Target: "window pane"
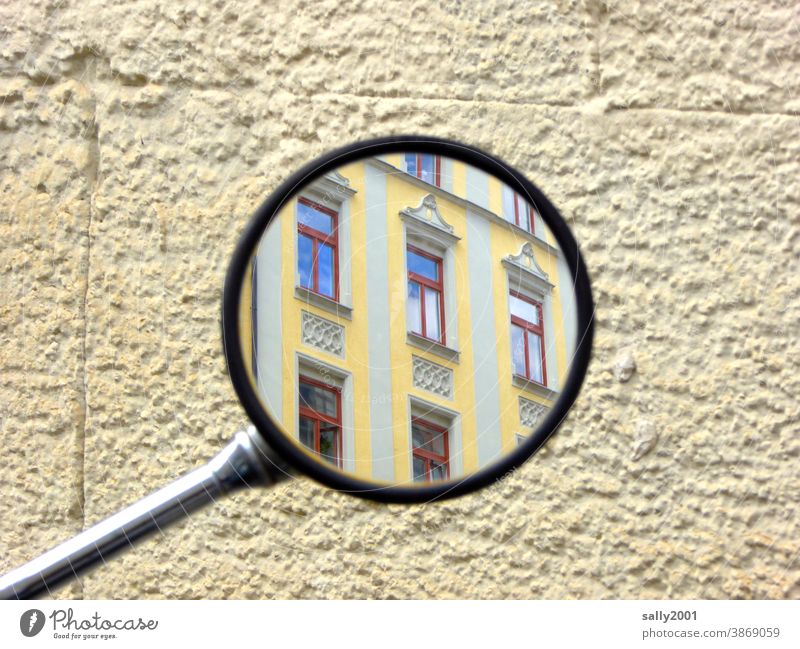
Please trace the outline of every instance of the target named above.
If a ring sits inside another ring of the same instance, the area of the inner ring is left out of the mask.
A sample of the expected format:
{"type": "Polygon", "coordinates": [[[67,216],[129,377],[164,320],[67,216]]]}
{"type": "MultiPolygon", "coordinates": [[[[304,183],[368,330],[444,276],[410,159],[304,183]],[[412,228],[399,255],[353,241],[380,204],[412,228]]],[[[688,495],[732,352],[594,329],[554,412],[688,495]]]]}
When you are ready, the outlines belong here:
{"type": "Polygon", "coordinates": [[[325,389],[309,383],[301,382],[299,387],[300,397],[300,405],[311,409],[315,411],[333,418],[338,418],[337,413],[337,406],[336,391],[325,389]]]}
{"type": "Polygon", "coordinates": [[[416,154],[410,153],[406,153],[405,156],[406,171],[410,174],[415,176],[417,175],[416,166],[416,161],[417,157],[416,154]]]}
{"type": "Polygon", "coordinates": [[[521,211],[521,227],[529,232],[533,233],[533,212],[531,206],[520,199],[521,211]]]}
{"type": "Polygon", "coordinates": [[[538,309],[532,304],[513,295],[510,295],[510,308],[511,314],[535,325],[539,325],[538,309]]]}
{"type": "Polygon", "coordinates": [[[313,243],[312,239],[299,233],[298,238],[298,267],[299,283],[301,287],[309,288],[313,289],[313,243]]]}
{"type": "Polygon", "coordinates": [[[425,313],[425,319],[426,337],[437,341],[441,341],[440,302],[440,292],[434,290],[427,287],[424,291],[425,313]]]}
{"type": "Polygon", "coordinates": [[[317,260],[318,270],[318,292],[329,297],[333,298],[335,294],[334,287],[334,273],[333,248],[327,244],[318,244],[318,256],[317,260]]]}
{"type": "Polygon", "coordinates": [[[408,281],[408,287],[407,310],[407,326],[410,331],[420,334],[422,333],[421,324],[420,297],[420,286],[416,282],[408,281]]]}
{"type": "Polygon", "coordinates": [[[430,437],[425,433],[428,432],[415,424],[412,424],[412,440],[413,448],[423,448],[430,437]]]}
{"type": "Polygon", "coordinates": [[[438,455],[445,456],[445,433],[431,429],[420,423],[414,423],[412,426],[412,441],[414,449],[421,449],[438,455]]]}
{"type": "Polygon", "coordinates": [[[421,458],[414,456],[413,459],[413,479],[418,482],[427,480],[427,476],[425,470],[425,461],[421,458]]]}
{"type": "Polygon", "coordinates": [[[421,171],[419,175],[420,178],[428,183],[435,184],[435,156],[431,154],[424,154],[420,156],[421,158],[421,171]]]}
{"type": "Polygon", "coordinates": [[[447,470],[445,464],[441,464],[431,461],[430,480],[447,480],[447,470]]]}
{"type": "Polygon", "coordinates": [[[515,325],[511,325],[511,332],[512,358],[513,369],[515,374],[521,376],[526,376],[525,358],[524,337],[525,333],[523,329],[515,325]]]}
{"type": "Polygon", "coordinates": [[[314,406],[316,405],[316,388],[308,383],[300,382],[299,388],[300,406],[315,410],[314,406]]]}
{"type": "Polygon", "coordinates": [[[325,234],[331,234],[333,231],[333,217],[330,215],[302,202],[298,202],[298,208],[297,213],[298,223],[309,227],[319,231],[325,234]]]}
{"type": "Polygon", "coordinates": [[[338,434],[338,427],[332,426],[327,426],[322,424],[320,428],[320,454],[323,459],[335,465],[337,465],[336,439],[338,434]]]}
{"type": "Polygon", "coordinates": [[[513,190],[505,186],[503,188],[503,214],[506,219],[512,223],[516,222],[515,221],[514,196],[513,190]]]}
{"type": "Polygon", "coordinates": [[[541,353],[541,337],[531,332],[527,332],[528,340],[528,353],[530,373],[530,379],[543,384],[542,358],[541,353]]]}
{"type": "Polygon", "coordinates": [[[438,263],[434,260],[414,252],[411,250],[407,250],[407,261],[408,271],[412,272],[436,282],[439,282],[438,263]]]}
{"type": "Polygon", "coordinates": [[[314,435],[314,421],[302,416],[299,419],[299,436],[300,442],[312,450],[315,450],[314,435]]]}

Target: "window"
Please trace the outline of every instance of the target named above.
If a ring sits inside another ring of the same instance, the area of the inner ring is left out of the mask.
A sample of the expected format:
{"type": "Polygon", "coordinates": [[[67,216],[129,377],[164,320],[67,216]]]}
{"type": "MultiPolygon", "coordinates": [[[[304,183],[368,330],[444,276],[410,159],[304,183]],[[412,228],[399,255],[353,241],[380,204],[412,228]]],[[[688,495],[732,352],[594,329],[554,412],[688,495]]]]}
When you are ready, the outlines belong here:
{"type": "Polygon", "coordinates": [[[400,211],[400,217],[403,222],[406,245],[407,291],[407,343],[458,363],[458,310],[456,302],[456,271],[455,261],[460,239],[455,233],[455,228],[443,218],[434,195],[430,193],[421,197],[417,207],[410,206],[400,211]]]}
{"type": "Polygon", "coordinates": [[[511,332],[513,374],[546,386],[545,352],[543,328],[542,305],[514,291],[510,291],[511,332]]]}
{"type": "Polygon", "coordinates": [[[409,245],[407,251],[408,286],[407,309],[407,317],[409,330],[421,336],[445,345],[444,316],[444,297],[442,275],[442,259],[409,245]]]}
{"type": "Polygon", "coordinates": [[[419,482],[449,479],[449,466],[448,433],[447,429],[415,417],[412,421],[412,444],[413,480],[419,482]]]}
{"type": "Polygon", "coordinates": [[[441,187],[441,160],[440,156],[430,154],[406,153],[405,158],[406,170],[409,174],[438,187],[441,187]]]}
{"type": "Polygon", "coordinates": [[[337,212],[304,198],[299,198],[297,206],[298,240],[298,249],[297,253],[299,282],[300,286],[338,302],[338,287],[337,212]]]}
{"type": "Polygon", "coordinates": [[[533,234],[534,232],[534,219],[535,211],[533,207],[528,203],[518,194],[509,188],[504,186],[503,189],[503,210],[505,218],[514,223],[519,227],[533,234]]]}
{"type": "Polygon", "coordinates": [[[304,376],[299,376],[299,422],[298,426],[300,442],[335,466],[341,467],[342,445],[341,390],[304,376]]]}

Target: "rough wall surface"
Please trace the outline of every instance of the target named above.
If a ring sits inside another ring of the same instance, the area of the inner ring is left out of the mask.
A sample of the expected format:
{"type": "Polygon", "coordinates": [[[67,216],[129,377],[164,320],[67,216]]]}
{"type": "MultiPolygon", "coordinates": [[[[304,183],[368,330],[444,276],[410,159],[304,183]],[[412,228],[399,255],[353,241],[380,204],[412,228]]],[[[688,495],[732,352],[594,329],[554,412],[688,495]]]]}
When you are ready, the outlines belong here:
{"type": "Polygon", "coordinates": [[[417,131],[459,139],[506,158],[539,185],[569,220],[588,260],[598,308],[595,352],[586,385],[567,422],[544,450],[515,475],[484,492],[439,505],[399,507],[360,502],[301,479],[273,491],[240,494],[135,549],[54,596],[87,598],[162,597],[329,598],[800,597],[799,343],[800,299],[800,13],[795,2],[442,2],[202,2],[31,0],[0,5],[0,490],[0,571],[5,571],[208,459],[246,419],[227,380],[218,324],[222,279],[238,233],[256,206],[291,170],[323,151],[364,137],[417,131]]]}

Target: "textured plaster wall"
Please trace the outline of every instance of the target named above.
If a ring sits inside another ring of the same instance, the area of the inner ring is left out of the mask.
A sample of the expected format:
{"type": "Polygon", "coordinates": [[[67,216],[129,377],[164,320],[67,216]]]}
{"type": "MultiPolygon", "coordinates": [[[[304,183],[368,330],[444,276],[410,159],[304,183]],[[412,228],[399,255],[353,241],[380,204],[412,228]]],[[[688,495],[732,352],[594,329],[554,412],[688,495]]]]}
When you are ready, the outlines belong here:
{"type": "Polygon", "coordinates": [[[561,432],[522,471],[485,492],[442,504],[404,508],[361,502],[300,479],[273,491],[244,493],[201,513],[55,595],[62,597],[479,597],[800,597],[799,455],[800,187],[800,13],[795,2],[398,2],[125,2],[28,0],[0,4],[0,571],[13,567],[209,458],[245,420],[226,375],[219,330],[221,282],[238,233],[256,206],[292,169],[325,150],[361,138],[409,131],[453,137],[496,153],[524,171],[548,194],[573,226],[591,269],[598,309],[595,354],[584,390],[561,432]]]}

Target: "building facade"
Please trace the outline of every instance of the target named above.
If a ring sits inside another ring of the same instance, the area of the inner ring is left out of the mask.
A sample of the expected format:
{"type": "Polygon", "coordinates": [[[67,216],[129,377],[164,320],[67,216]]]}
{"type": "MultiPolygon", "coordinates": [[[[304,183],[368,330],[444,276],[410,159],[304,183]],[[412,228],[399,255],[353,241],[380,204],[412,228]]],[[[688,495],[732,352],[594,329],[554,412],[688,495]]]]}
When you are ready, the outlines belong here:
{"type": "Polygon", "coordinates": [[[251,344],[246,351],[255,384],[268,409],[296,440],[324,459],[361,478],[397,483],[456,478],[490,463],[530,434],[559,395],[575,345],[575,308],[571,277],[559,248],[535,208],[495,178],[462,162],[432,155],[408,153],[369,158],[345,166],[306,185],[283,209],[264,234],[253,264],[252,281],[243,292],[242,338],[251,344]]]}

